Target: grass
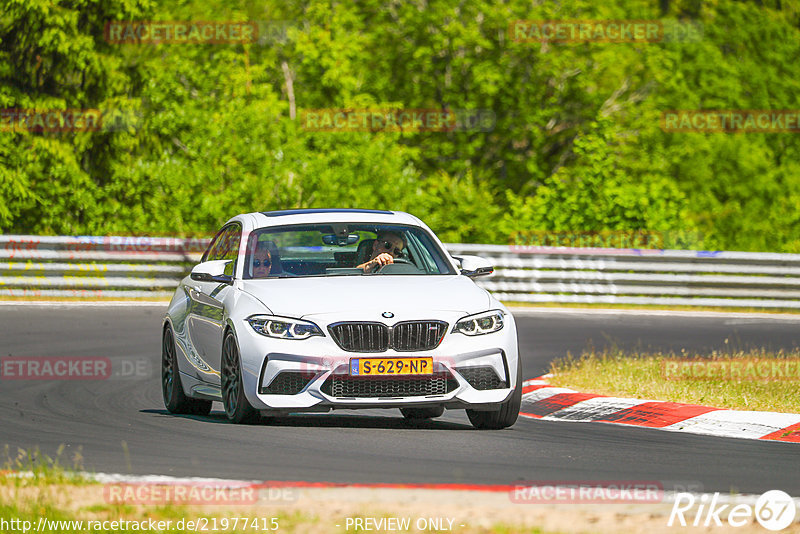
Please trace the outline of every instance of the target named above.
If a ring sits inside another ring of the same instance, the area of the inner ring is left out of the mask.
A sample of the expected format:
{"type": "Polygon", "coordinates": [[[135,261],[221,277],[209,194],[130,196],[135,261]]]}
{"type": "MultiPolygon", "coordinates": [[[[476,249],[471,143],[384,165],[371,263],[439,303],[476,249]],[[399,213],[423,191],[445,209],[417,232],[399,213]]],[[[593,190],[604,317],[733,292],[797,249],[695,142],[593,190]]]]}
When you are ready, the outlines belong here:
{"type": "MultiPolygon", "coordinates": [[[[762,350],[727,352],[714,352],[709,356],[703,357],[685,352],[678,354],[625,352],[616,348],[601,352],[587,351],[578,358],[568,357],[552,362],[550,371],[554,375],[548,380],[552,385],[574,389],[583,392],[612,396],[629,397],[694,404],[733,409],[793,413],[800,413],[800,377],[769,380],[754,377],[753,373],[732,377],[697,378],[685,373],[669,375],[665,364],[671,360],[697,360],[702,362],[699,369],[720,368],[729,361],[740,369],[746,369],[749,362],[767,360],[767,364],[786,365],[785,360],[795,360],[794,369],[800,364],[800,348],[787,352],[769,352],[762,350]]],[[[681,366],[684,371],[689,368],[681,366]]]]}
{"type": "Polygon", "coordinates": [[[66,486],[75,488],[89,484],[85,478],[76,476],[77,470],[83,461],[79,451],[74,454],[70,465],[63,463],[64,446],[59,448],[55,457],[50,457],[41,453],[37,450],[18,450],[16,456],[11,456],[8,445],[4,449],[5,462],[0,475],[0,517],[7,520],[16,519],[23,521],[31,521],[34,525],[40,516],[55,520],[69,519],[64,512],[58,508],[59,492],[58,488],[66,486]]]}
{"type": "MultiPolygon", "coordinates": [[[[36,528],[41,517],[49,521],[46,532],[71,533],[86,532],[89,521],[124,521],[141,523],[149,520],[169,522],[169,528],[158,531],[167,532],[195,532],[194,528],[178,528],[179,520],[185,521],[202,516],[208,519],[210,529],[211,521],[217,520],[218,531],[233,531],[220,528],[226,519],[232,525],[233,518],[246,516],[255,517],[252,512],[243,514],[240,508],[221,509],[210,513],[197,507],[168,504],[147,506],[107,503],[103,497],[102,484],[94,480],[82,471],[82,455],[78,450],[68,462],[63,460],[64,448],[62,444],[54,457],[50,457],[37,450],[18,450],[16,455],[12,456],[7,445],[4,450],[6,460],[0,474],[0,517],[6,521],[16,520],[9,532],[22,531],[22,525],[30,525],[29,532],[36,528]],[[83,529],[75,525],[74,521],[83,521],[83,529]]],[[[315,521],[315,517],[296,512],[277,511],[269,514],[278,520],[280,531],[291,532],[301,523],[315,521]]],[[[139,532],[143,530],[130,523],[113,530],[115,532],[139,532]]],[[[110,530],[97,527],[95,531],[110,530]]],[[[0,532],[7,531],[0,526],[0,532]]]]}
{"type": "Polygon", "coordinates": [[[16,487],[38,486],[56,483],[87,484],[86,478],[77,475],[82,466],[83,459],[80,447],[73,455],[71,459],[64,460],[64,444],[59,447],[54,457],[47,456],[36,449],[29,450],[19,449],[13,457],[7,444],[3,451],[4,460],[2,470],[0,470],[0,482],[7,483],[13,480],[16,487]],[[20,473],[26,473],[22,477],[20,473]]]}

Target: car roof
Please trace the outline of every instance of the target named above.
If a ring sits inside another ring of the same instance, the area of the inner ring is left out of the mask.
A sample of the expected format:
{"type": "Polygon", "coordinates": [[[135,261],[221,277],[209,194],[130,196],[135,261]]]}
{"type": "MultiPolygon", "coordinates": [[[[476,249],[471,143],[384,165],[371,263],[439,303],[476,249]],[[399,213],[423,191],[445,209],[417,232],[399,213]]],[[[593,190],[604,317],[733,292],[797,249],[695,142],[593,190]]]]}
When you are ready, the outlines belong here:
{"type": "Polygon", "coordinates": [[[353,208],[348,209],[344,208],[326,209],[315,209],[309,208],[307,209],[294,209],[273,211],[261,212],[264,216],[272,217],[299,214],[326,213],[362,213],[385,214],[392,214],[393,212],[385,210],[355,209],[353,208]]]}
{"type": "MultiPolygon", "coordinates": [[[[396,211],[363,209],[292,209],[286,210],[263,212],[256,212],[243,215],[251,215],[255,228],[299,224],[330,223],[368,223],[391,224],[405,224],[426,227],[418,218],[408,213],[396,211]]],[[[237,219],[244,216],[238,216],[237,219]]]]}

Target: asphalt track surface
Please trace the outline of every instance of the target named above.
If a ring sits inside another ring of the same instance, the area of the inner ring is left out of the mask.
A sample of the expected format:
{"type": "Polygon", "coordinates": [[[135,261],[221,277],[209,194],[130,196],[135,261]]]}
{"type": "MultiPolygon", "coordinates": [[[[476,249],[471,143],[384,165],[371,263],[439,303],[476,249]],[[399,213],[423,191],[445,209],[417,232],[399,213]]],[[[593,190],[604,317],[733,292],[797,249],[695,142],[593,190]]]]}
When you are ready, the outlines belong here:
{"type": "MultiPolygon", "coordinates": [[[[712,437],[596,423],[564,423],[521,418],[514,427],[501,431],[474,431],[463,411],[449,411],[433,422],[407,423],[396,410],[345,411],[285,418],[268,425],[240,426],[227,424],[218,402],[209,417],[172,416],[163,409],[159,382],[160,326],[165,307],[74,307],[50,306],[0,306],[0,356],[106,356],[120,369],[123,361],[140,363],[138,368],[124,370],[133,376],[87,381],[0,381],[0,447],[8,444],[12,457],[18,448],[37,449],[52,456],[63,443],[67,461],[79,450],[86,470],[109,473],[196,476],[258,480],[294,480],[342,483],[383,483],[512,484],[517,480],[556,481],[661,481],[668,487],[688,487],[696,491],[738,491],[753,494],[776,488],[800,496],[800,448],[798,444],[712,437]]],[[[800,345],[800,321],[759,318],[681,317],[638,314],[586,314],[554,311],[517,315],[525,378],[532,378],[547,371],[548,362],[569,352],[578,354],[590,345],[674,351],[685,349],[701,353],[752,347],[791,349],[800,345]]]]}

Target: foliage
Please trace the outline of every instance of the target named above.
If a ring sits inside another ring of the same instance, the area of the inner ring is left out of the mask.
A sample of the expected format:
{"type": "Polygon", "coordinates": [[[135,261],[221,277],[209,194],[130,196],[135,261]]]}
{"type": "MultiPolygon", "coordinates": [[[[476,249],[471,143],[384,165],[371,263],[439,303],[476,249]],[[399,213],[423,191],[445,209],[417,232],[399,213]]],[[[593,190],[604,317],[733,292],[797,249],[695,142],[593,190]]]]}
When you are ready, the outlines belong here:
{"type": "Polygon", "coordinates": [[[424,219],[444,240],[506,243],[515,232],[530,230],[584,231],[607,230],[693,231],[705,236],[699,247],[800,252],[800,143],[795,133],[671,133],[660,129],[661,112],[678,109],[796,109],[800,83],[800,9],[797,2],[694,1],[533,3],[524,1],[334,2],[145,0],[0,0],[0,109],[98,109],[106,112],[107,122],[99,131],[53,132],[0,128],[0,230],[7,233],[209,235],[235,213],[295,207],[371,207],[406,210],[424,219]],[[309,131],[300,120],[302,110],[322,108],[480,110],[496,119],[492,127],[438,131],[309,131]],[[693,29],[655,43],[515,42],[508,34],[509,23],[518,20],[659,19],[669,28],[693,29]],[[260,38],[251,44],[112,44],[103,37],[107,21],[260,21],[260,38]]]}

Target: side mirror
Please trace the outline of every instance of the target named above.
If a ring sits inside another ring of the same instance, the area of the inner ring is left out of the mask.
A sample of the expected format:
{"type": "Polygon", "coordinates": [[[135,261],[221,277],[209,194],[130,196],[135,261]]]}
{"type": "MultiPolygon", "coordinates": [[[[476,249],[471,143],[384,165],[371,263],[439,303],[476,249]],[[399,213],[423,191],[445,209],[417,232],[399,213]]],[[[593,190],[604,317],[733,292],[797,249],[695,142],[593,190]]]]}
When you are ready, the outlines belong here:
{"type": "Polygon", "coordinates": [[[493,273],[494,269],[490,261],[484,258],[476,256],[465,256],[453,257],[460,263],[460,274],[472,278],[479,276],[488,275],[493,273]]]}
{"type": "Polygon", "coordinates": [[[204,282],[213,282],[227,284],[232,284],[233,280],[233,276],[224,274],[226,268],[233,260],[214,260],[200,263],[193,268],[190,275],[192,280],[204,282]]]}

